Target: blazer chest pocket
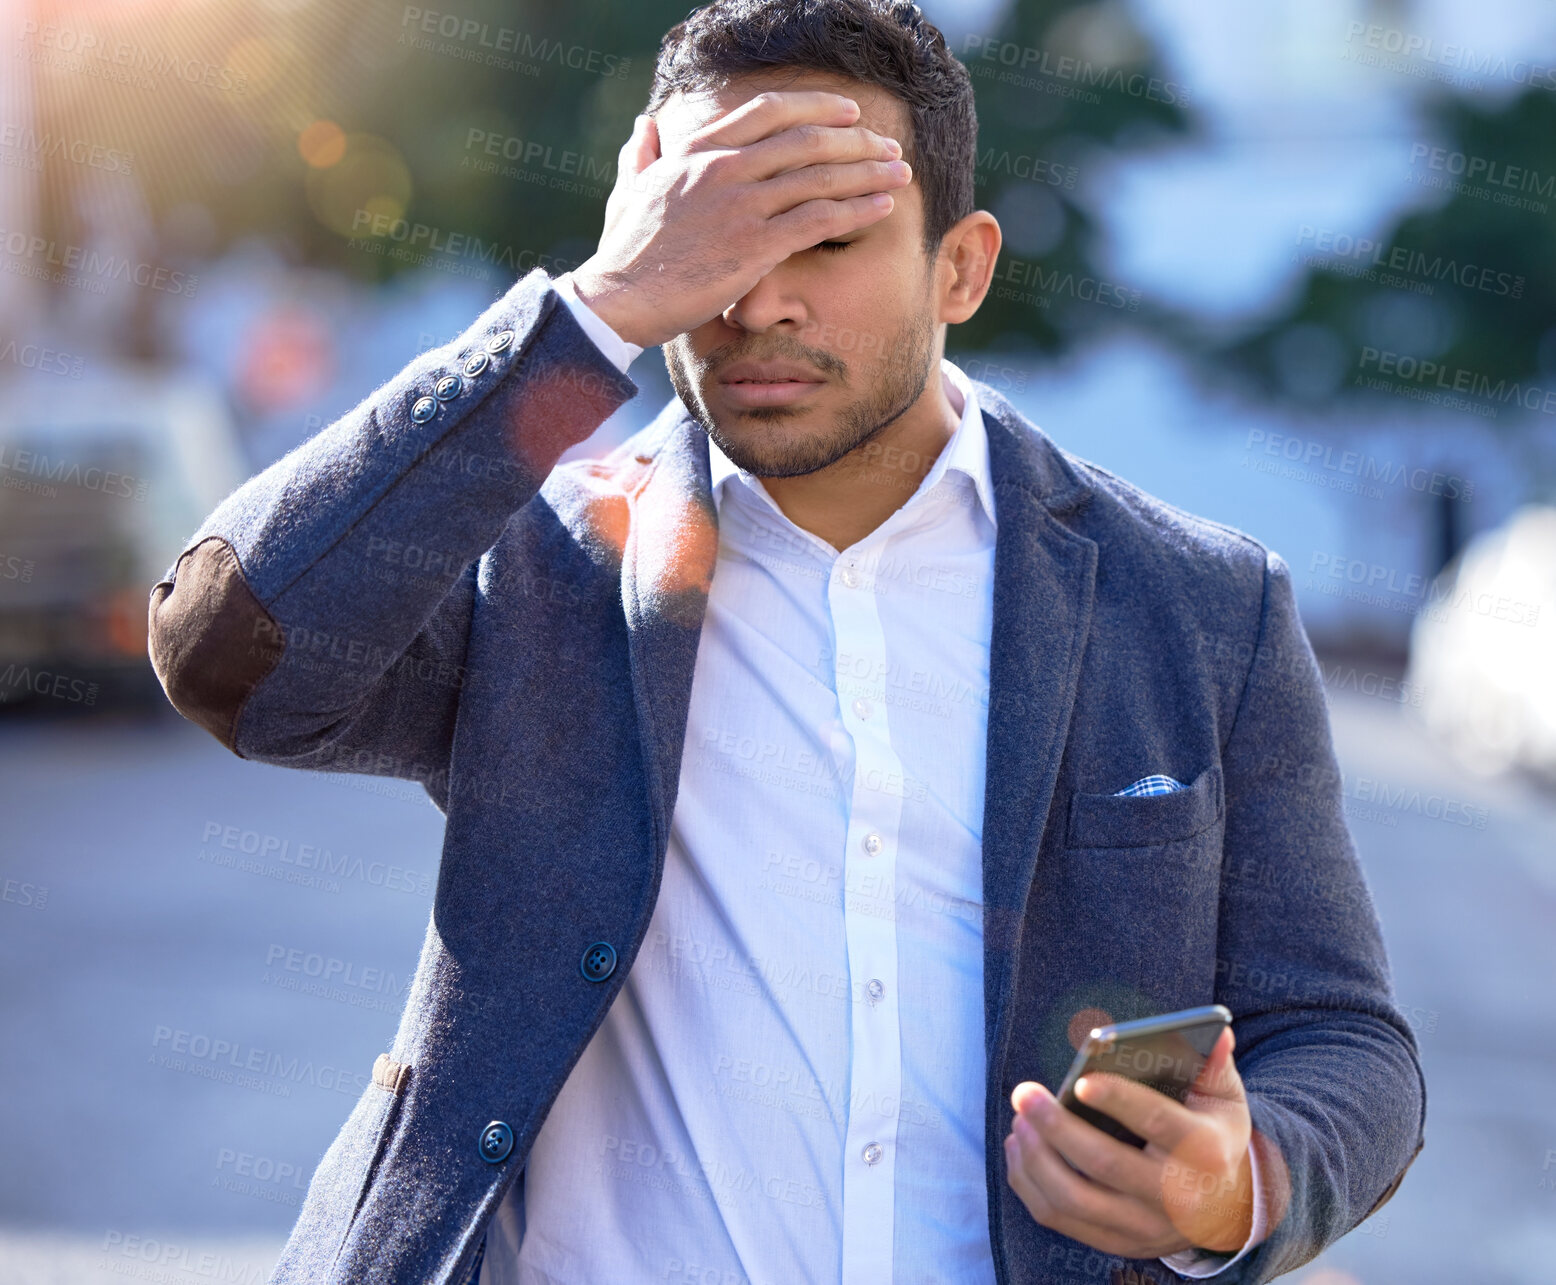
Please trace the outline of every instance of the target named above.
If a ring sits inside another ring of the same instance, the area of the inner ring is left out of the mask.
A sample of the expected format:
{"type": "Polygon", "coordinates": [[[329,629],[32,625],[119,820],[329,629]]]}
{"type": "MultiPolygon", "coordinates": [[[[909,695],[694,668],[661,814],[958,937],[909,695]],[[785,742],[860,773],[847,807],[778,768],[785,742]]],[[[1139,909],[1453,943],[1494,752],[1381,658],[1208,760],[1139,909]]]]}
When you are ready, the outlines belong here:
{"type": "Polygon", "coordinates": [[[1189,839],[1214,826],[1222,818],[1224,807],[1222,770],[1218,761],[1206,769],[1184,788],[1165,794],[1141,797],[1076,792],[1070,800],[1065,846],[1072,848],[1136,848],[1155,847],[1189,839]]]}

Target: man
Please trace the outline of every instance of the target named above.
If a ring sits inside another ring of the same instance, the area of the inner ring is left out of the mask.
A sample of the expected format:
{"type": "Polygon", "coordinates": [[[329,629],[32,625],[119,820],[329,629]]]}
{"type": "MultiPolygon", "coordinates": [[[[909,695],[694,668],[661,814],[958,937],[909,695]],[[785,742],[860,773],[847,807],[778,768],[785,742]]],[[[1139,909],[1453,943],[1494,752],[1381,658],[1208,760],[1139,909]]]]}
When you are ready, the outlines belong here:
{"type": "Polygon", "coordinates": [[[420,779],[448,819],[432,921],[396,1042],[316,1173],[273,1280],[849,1282],[1263,1281],[1305,1262],[1389,1197],[1419,1146],[1425,1100],[1413,1036],[1392,1000],[1378,927],[1343,819],[1323,694],[1282,560],[1245,535],[1179,512],[1058,448],[992,390],[942,359],[946,331],[980,306],[1001,241],[996,220],[972,206],[976,126],[968,74],[913,6],[876,0],[731,0],[698,11],[666,36],[649,105],[625,147],[597,253],[567,278],[527,275],[476,322],[224,501],[151,595],[152,659],[173,703],[245,759],[420,779]],[[1217,1001],[1237,1015],[1185,1105],[1114,1077],[1093,1077],[1083,1098],[1148,1140],[1134,1150],[1057,1106],[1051,1094],[1089,1026],[1217,1001]],[[600,461],[554,466],[637,389],[624,370],[660,343],[678,395],[653,424],[600,461]],[[412,545],[439,554],[402,578],[386,551],[412,545]]]}

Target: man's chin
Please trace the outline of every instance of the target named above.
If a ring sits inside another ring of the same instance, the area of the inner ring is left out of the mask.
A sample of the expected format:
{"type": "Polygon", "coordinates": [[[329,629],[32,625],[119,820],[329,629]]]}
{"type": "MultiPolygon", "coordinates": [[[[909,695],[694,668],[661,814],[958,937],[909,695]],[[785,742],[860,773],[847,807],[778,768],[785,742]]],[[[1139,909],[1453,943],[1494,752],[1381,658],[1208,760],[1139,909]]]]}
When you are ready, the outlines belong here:
{"type": "Polygon", "coordinates": [[[815,408],[810,406],[790,405],[773,405],[768,406],[736,407],[732,406],[720,407],[718,414],[719,422],[784,422],[815,417],[815,408]]]}
{"type": "Polygon", "coordinates": [[[783,477],[804,475],[825,468],[837,458],[837,444],[832,438],[833,430],[807,422],[812,418],[800,412],[777,415],[765,411],[755,414],[744,412],[734,416],[721,416],[708,436],[732,462],[745,471],[759,477],[783,477]]]}

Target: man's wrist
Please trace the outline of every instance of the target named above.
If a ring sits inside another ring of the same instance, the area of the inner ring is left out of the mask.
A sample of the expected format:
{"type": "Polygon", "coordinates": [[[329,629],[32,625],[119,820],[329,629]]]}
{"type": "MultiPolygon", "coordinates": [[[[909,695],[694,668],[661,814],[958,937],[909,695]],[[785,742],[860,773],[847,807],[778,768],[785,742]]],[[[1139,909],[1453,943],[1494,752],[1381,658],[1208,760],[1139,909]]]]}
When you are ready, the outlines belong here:
{"type": "Polygon", "coordinates": [[[593,269],[589,260],[570,273],[575,296],[619,336],[641,350],[660,341],[642,330],[632,310],[629,296],[622,288],[612,285],[607,277],[593,269]]]}
{"type": "Polygon", "coordinates": [[[1178,1275],[1192,1279],[1206,1279],[1219,1274],[1244,1258],[1266,1239],[1269,1233],[1268,1218],[1260,1177],[1257,1144],[1252,1138],[1245,1159],[1245,1172],[1251,1188],[1247,1231],[1239,1247],[1234,1250],[1213,1250],[1197,1247],[1161,1256],[1160,1260],[1178,1275]]]}
{"type": "Polygon", "coordinates": [[[572,273],[565,273],[552,280],[553,287],[562,298],[576,321],[603,354],[625,375],[632,362],[643,352],[643,347],[622,337],[609,322],[600,316],[580,296],[572,273]]]}
{"type": "Polygon", "coordinates": [[[1224,1198],[1213,1197],[1215,1212],[1220,1215],[1221,1226],[1215,1244],[1200,1245],[1194,1248],[1213,1253],[1233,1254],[1248,1243],[1254,1228],[1254,1207],[1255,1187],[1251,1159],[1252,1151],[1251,1146],[1242,1158],[1237,1178],[1224,1198]]]}

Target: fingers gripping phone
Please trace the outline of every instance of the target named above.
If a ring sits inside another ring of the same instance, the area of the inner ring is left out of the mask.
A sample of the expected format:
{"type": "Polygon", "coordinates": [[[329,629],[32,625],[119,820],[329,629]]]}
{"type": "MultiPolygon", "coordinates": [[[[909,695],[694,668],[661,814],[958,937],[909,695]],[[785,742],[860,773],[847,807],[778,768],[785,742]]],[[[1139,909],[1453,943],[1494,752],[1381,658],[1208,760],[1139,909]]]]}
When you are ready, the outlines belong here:
{"type": "Polygon", "coordinates": [[[1223,1029],[1234,1020],[1228,1008],[1218,1004],[1092,1029],[1080,1048],[1056,1096],[1063,1107],[1120,1141],[1143,1149],[1147,1142],[1116,1120],[1079,1102],[1073,1088],[1082,1075],[1104,1072],[1117,1074],[1156,1090],[1181,1103],[1186,1098],[1223,1029]]]}

